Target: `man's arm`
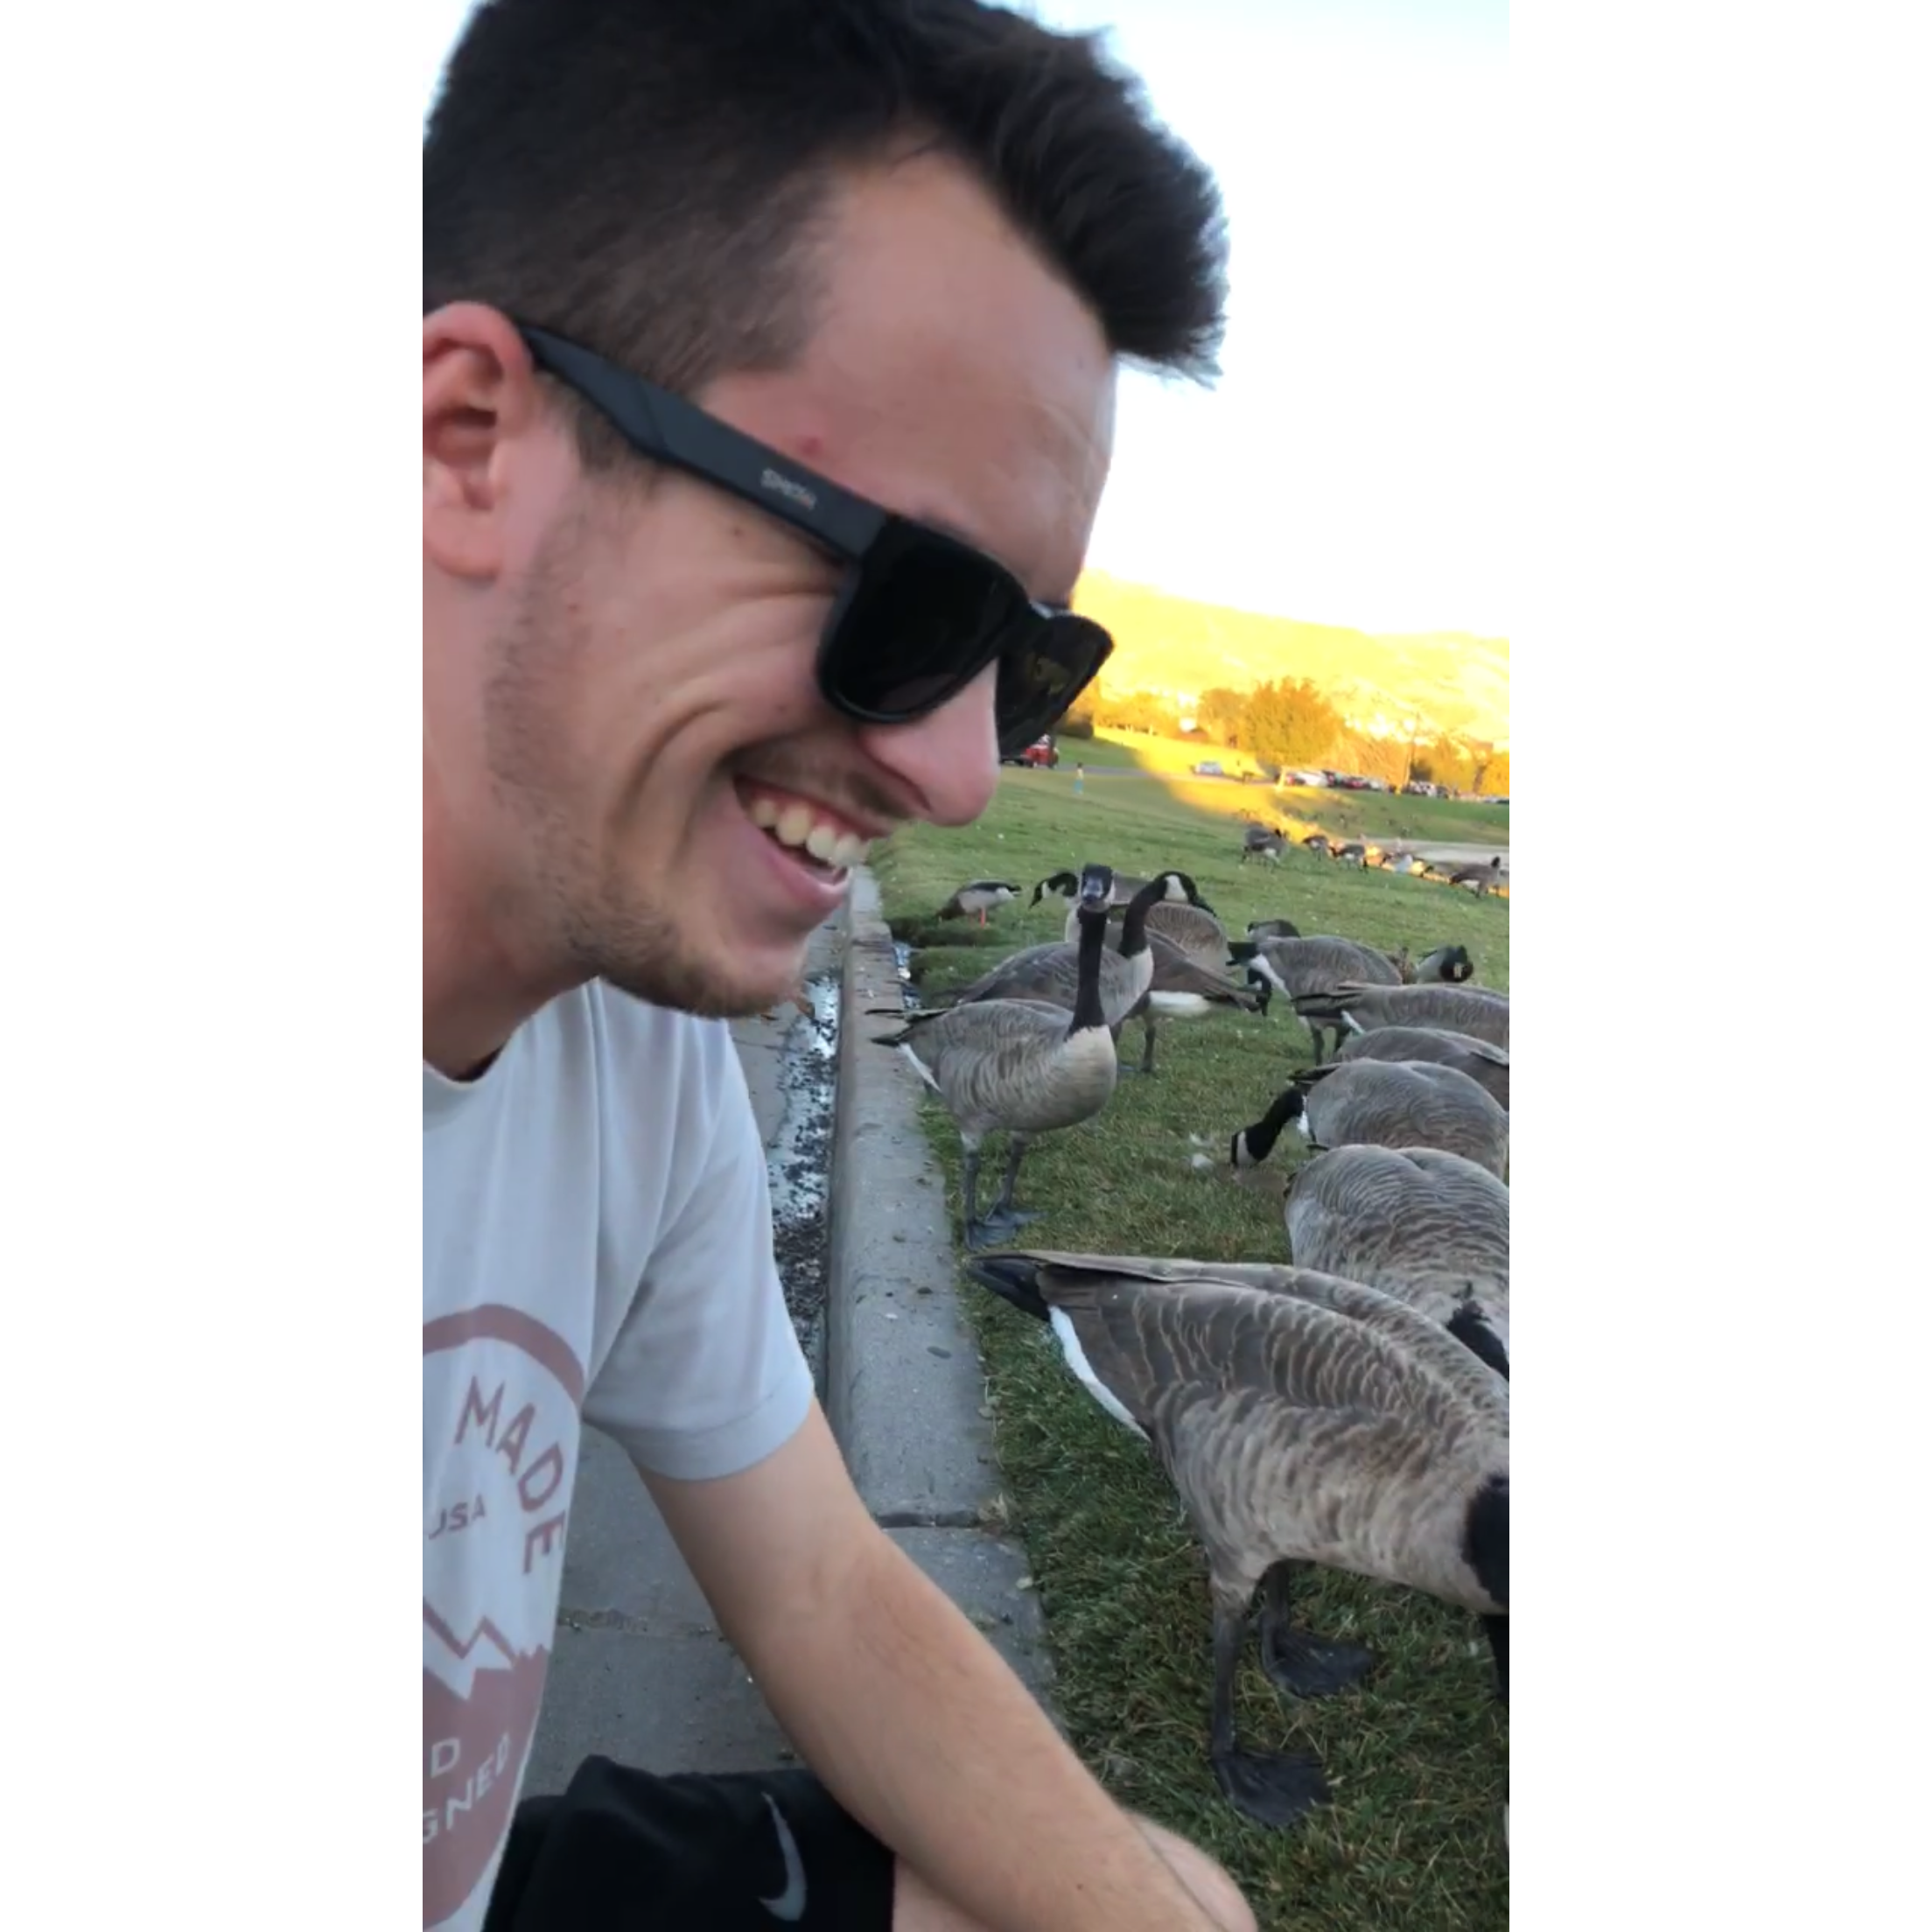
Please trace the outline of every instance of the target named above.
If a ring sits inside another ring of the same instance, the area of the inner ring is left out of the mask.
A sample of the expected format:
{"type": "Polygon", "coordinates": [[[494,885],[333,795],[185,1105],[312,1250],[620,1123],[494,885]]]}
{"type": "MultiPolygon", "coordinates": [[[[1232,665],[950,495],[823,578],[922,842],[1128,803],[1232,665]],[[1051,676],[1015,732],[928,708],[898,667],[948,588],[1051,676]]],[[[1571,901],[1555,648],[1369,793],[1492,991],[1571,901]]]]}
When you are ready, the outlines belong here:
{"type": "Polygon", "coordinates": [[[816,1401],[799,1431],[777,1452],[741,1474],[692,1483],[646,1474],[646,1482],[723,1628],[804,1758],[847,1810],[954,1904],[1000,1932],[1210,1932],[1216,1926],[1142,1832],[1086,1770],[992,1646],[869,1517],[816,1401]]]}

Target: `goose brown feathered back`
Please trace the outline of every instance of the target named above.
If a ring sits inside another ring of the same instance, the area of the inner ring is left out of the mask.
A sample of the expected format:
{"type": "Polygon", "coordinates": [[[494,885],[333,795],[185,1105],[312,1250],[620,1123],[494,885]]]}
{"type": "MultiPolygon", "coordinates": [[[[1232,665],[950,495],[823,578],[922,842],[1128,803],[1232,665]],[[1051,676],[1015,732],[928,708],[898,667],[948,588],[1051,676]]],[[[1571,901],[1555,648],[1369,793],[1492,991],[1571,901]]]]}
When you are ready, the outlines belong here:
{"type": "Polygon", "coordinates": [[[1477,1081],[1506,1111],[1509,1105],[1509,1055],[1507,1049],[1466,1032],[1404,1025],[1381,1028],[1347,1037],[1334,1057],[1338,1063],[1358,1060],[1396,1061],[1430,1061],[1455,1068],[1477,1081]]]}
{"type": "Polygon", "coordinates": [[[1363,1060],[1315,1067],[1296,1074],[1262,1119],[1232,1136],[1230,1161],[1238,1169],[1265,1160],[1283,1129],[1292,1124],[1319,1148],[1364,1144],[1403,1147],[1436,1147],[1460,1154],[1502,1179],[1507,1175],[1509,1116],[1477,1082],[1456,1068],[1432,1062],[1393,1062],[1363,1060]]]}
{"type": "Polygon", "coordinates": [[[1466,985],[1424,984],[1390,987],[1366,976],[1354,976],[1290,996],[1296,1011],[1312,1026],[1320,1025],[1355,1032],[1370,1032],[1384,1026],[1404,1026],[1460,1032],[1508,1050],[1508,1003],[1507,994],[1466,985]]]}
{"type": "MultiPolygon", "coordinates": [[[[1227,956],[1228,937],[1221,920],[1209,910],[1180,899],[1166,898],[1158,900],[1146,909],[1144,928],[1150,935],[1158,936],[1211,971],[1222,972],[1227,956]]],[[[1077,934],[1078,908],[1068,914],[1064,935],[1070,941],[1077,934]]],[[[1124,922],[1126,906],[1110,909],[1110,920],[1124,922]]]]}
{"type": "Polygon", "coordinates": [[[1294,1264],[1358,1281],[1395,1297],[1447,1329],[1502,1374],[1508,1374],[1508,1320],[1509,1189],[1486,1168],[1453,1152],[1435,1148],[1352,1144],[1320,1154],[1296,1171],[1286,1192],[1283,1218],[1294,1264]]]}
{"type": "Polygon", "coordinates": [[[1250,1816],[1282,1825],[1328,1795],[1314,1760],[1260,1757],[1237,1748],[1232,1690],[1253,1589],[1264,1584],[1263,1663],[1278,1684],[1307,1695],[1338,1688],[1369,1665],[1367,1653],[1295,1632],[1286,1620],[1292,1564],[1308,1561],[1427,1592],[1480,1614],[1493,1640],[1502,1690],[1507,1697],[1508,1386],[1438,1325],[1374,1288],[1298,1269],[1277,1270],[1269,1289],[1199,1273],[1115,1257],[1033,1253],[989,1256],[970,1264],[976,1279],[1052,1326],[1070,1368],[1110,1413],[1148,1437],[1208,1556],[1214,1662],[1210,1758],[1225,1795],[1250,1816]]]}
{"type": "MultiPolygon", "coordinates": [[[[1261,1010],[1267,1012],[1271,994],[1278,991],[1290,998],[1342,982],[1399,986],[1402,973],[1388,956],[1365,945],[1335,935],[1319,934],[1232,942],[1228,949],[1231,958],[1247,968],[1246,976],[1262,995],[1261,1010]]],[[[1323,1057],[1323,1027],[1308,1021],[1315,1058],[1323,1057]]],[[[1327,1028],[1338,1046],[1341,1036],[1340,1025],[1330,1023],[1327,1028]]]]}

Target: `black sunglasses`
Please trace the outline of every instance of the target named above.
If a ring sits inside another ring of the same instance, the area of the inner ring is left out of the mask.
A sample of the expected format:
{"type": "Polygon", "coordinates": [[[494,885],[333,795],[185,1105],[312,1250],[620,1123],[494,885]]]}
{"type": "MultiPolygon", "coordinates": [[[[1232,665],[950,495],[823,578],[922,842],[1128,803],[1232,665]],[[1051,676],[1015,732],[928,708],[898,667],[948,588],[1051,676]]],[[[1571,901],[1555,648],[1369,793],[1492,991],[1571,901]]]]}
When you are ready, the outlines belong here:
{"type": "Polygon", "coordinates": [[[518,326],[536,363],[597,407],[640,455],[676,466],[766,511],[850,566],[822,634],[817,664],[819,688],[832,708],[860,723],[900,724],[923,718],[948,702],[998,660],[996,719],[1001,752],[1015,752],[1048,731],[1097,674],[1114,647],[1103,627],[1070,611],[1035,602],[1009,570],[967,543],[845,490],[682,398],[546,330],[518,326]]]}

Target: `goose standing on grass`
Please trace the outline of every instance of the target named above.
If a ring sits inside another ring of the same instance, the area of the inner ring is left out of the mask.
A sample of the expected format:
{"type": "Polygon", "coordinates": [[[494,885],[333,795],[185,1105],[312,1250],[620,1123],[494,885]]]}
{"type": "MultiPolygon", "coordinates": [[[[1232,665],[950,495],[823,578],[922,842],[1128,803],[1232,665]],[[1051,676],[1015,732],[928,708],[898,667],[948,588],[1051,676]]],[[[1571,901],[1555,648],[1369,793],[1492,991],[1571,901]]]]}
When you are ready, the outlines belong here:
{"type": "Polygon", "coordinates": [[[1174,945],[1150,928],[1146,938],[1154,969],[1148,990],[1127,1018],[1138,1014],[1144,1026],[1144,1054],[1138,1073],[1147,1077],[1154,1076],[1156,1015],[1172,1018],[1198,1017],[1216,1010],[1253,1012],[1258,1009],[1259,998],[1174,945]]]}
{"type": "MultiPolygon", "coordinates": [[[[943,1010],[991,999],[1040,999],[1071,1010],[1081,972],[1079,944],[1050,942],[1016,952],[935,1007],[943,1010]]],[[[1152,980],[1153,965],[1147,944],[1146,920],[1152,907],[1164,897],[1179,900],[1185,896],[1180,873],[1166,873],[1144,885],[1125,909],[1118,949],[1103,955],[1100,969],[1100,993],[1110,1026],[1117,1030],[1139,1003],[1152,980]]],[[[1087,870],[1089,875],[1108,870],[1096,865],[1087,870]]]]}
{"type": "Polygon", "coordinates": [[[1503,872],[1502,858],[1499,854],[1482,864],[1457,867],[1447,875],[1451,885],[1469,889],[1480,897],[1488,891],[1507,883],[1507,875],[1503,872]]]}
{"type": "Polygon", "coordinates": [[[1474,1078],[1507,1111],[1509,1107],[1509,1055],[1508,1050],[1470,1034],[1447,1030],[1400,1025],[1349,1036],[1334,1057],[1336,1064],[1362,1060],[1392,1061],[1429,1061],[1454,1068],[1474,1078]]]}
{"type": "Polygon", "coordinates": [[[1114,1038],[1100,999],[1101,967],[1105,957],[1107,867],[1092,866],[1082,879],[1083,925],[1077,950],[1077,981],[1071,1014],[1056,1004],[1020,999],[989,999],[910,1016],[900,1032],[874,1038],[874,1043],[898,1047],[942,1100],[960,1131],[962,1151],[963,1240],[969,1250],[1008,1236],[1033,1216],[1013,1200],[1018,1171],[1032,1137],[1086,1121],[1102,1110],[1114,1091],[1118,1069],[1114,1038]],[[982,1220],[976,1209],[980,1152],[984,1135],[998,1129],[1009,1136],[1004,1184],[992,1213],[982,1220]]]}
{"type": "Polygon", "coordinates": [[[1250,943],[1277,938],[1297,938],[1301,936],[1299,929],[1292,921],[1280,917],[1250,921],[1246,928],[1246,938],[1250,943]]]}
{"type": "Polygon", "coordinates": [[[1334,848],[1331,856],[1341,862],[1360,867],[1366,864],[1368,847],[1362,841],[1348,841],[1334,848]]]}
{"type": "Polygon", "coordinates": [[[1431,1062],[1390,1062],[1366,1060],[1324,1065],[1298,1071],[1260,1120],[1235,1132],[1230,1138],[1230,1165],[1239,1171],[1265,1161],[1284,1129],[1292,1128],[1310,1144],[1323,1150],[1364,1144],[1397,1147],[1432,1147],[1459,1153],[1504,1180],[1508,1171],[1509,1116],[1475,1080],[1452,1068],[1431,1062]]]}
{"type": "Polygon", "coordinates": [[[1324,987],[1291,992],[1291,1003],[1313,1032],[1318,1026],[1334,1029],[1339,1040],[1344,1032],[1360,1033],[1390,1026],[1412,1026],[1453,1031],[1474,1036],[1507,1051],[1508,1047],[1508,996],[1490,989],[1463,985],[1424,984],[1390,986],[1368,976],[1355,976],[1324,987]]]}
{"type": "Polygon", "coordinates": [[[1284,1827],[1330,1796],[1320,1760],[1305,1754],[1264,1755],[1239,1748],[1232,1696],[1255,1588],[1264,1587],[1259,1633],[1263,1667],[1278,1687],[1300,1697],[1331,1695],[1362,1677],[1375,1662],[1368,1651],[1295,1629],[1289,1618],[1295,1564],[1312,1563],[1426,1592],[1479,1614],[1492,1643],[1499,1695],[1508,1700],[1508,1385],[1435,1323],[1377,1290],[1306,1270],[1280,1269],[1271,1291],[1206,1274],[1184,1276],[1106,1256],[1016,1252],[974,1259],[968,1270],[980,1284],[1050,1326],[1074,1375],[1109,1414],[1149,1440],[1207,1553],[1214,1625],[1210,1762],[1223,1795],[1248,1817],[1284,1827]]]}
{"type": "Polygon", "coordinates": [[[1445,1327],[1506,1379],[1508,1373],[1509,1189],[1487,1169],[1456,1153],[1436,1148],[1354,1144],[1323,1152],[1295,1171],[1284,1199],[1284,1220],[1293,1264],[1362,1283],[1401,1300],[1445,1327]]]}
{"type": "MultiPolygon", "coordinates": [[[[1061,871],[1039,881],[1032,891],[1030,907],[1048,899],[1072,905],[1080,898],[1081,878],[1070,871],[1061,871]]],[[[1109,905],[1110,913],[1125,906],[1154,882],[1115,872],[1109,905]]],[[[1166,896],[1172,900],[1201,906],[1197,888],[1192,877],[1172,867],[1157,876],[1178,882],[1166,896]]]]}
{"type": "MultiPolygon", "coordinates": [[[[1290,997],[1342,982],[1400,986],[1402,974],[1388,956],[1372,948],[1332,934],[1230,942],[1228,953],[1236,963],[1245,966],[1247,982],[1260,994],[1260,1011],[1265,1015],[1274,991],[1290,997]]],[[[1315,1060],[1323,1058],[1322,1028],[1311,1020],[1308,1024],[1315,1060]]],[[[1327,1026],[1338,1046],[1343,1031],[1338,1023],[1327,1026]]]]}
{"type": "Polygon", "coordinates": [[[934,916],[941,920],[952,920],[976,914],[980,927],[986,927],[988,911],[1017,900],[1018,888],[1009,883],[983,880],[970,883],[955,892],[934,916]]]}
{"type": "MultiPolygon", "coordinates": [[[[1144,924],[1148,934],[1160,937],[1210,971],[1222,972],[1228,943],[1226,931],[1212,908],[1198,899],[1192,879],[1178,872],[1167,876],[1180,882],[1180,895],[1170,886],[1167,897],[1158,899],[1147,908],[1144,924]]],[[[1078,907],[1068,916],[1064,937],[1070,942],[1077,936],[1078,907]]],[[[1110,922],[1124,922],[1126,906],[1117,901],[1109,908],[1110,922]]]]}
{"type": "Polygon", "coordinates": [[[1244,831],[1241,863],[1256,856],[1278,865],[1285,843],[1284,834],[1259,824],[1250,824],[1244,831]]]}

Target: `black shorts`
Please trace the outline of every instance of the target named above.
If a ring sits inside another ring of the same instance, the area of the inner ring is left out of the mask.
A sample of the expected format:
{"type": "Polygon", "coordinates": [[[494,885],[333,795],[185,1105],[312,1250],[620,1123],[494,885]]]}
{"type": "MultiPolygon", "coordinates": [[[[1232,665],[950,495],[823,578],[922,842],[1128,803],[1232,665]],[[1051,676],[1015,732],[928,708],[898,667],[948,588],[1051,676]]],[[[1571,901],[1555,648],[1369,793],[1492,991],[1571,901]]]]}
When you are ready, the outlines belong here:
{"type": "Polygon", "coordinates": [[[526,1800],[517,1807],[482,1932],[891,1932],[894,1873],[893,1854],[839,1806],[814,1774],[802,1769],[730,1774],[655,1776],[592,1756],[579,1767],[564,1794],[526,1800]]]}

